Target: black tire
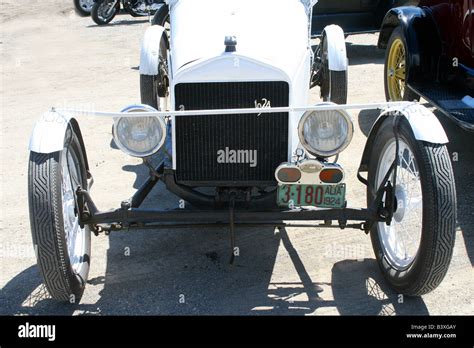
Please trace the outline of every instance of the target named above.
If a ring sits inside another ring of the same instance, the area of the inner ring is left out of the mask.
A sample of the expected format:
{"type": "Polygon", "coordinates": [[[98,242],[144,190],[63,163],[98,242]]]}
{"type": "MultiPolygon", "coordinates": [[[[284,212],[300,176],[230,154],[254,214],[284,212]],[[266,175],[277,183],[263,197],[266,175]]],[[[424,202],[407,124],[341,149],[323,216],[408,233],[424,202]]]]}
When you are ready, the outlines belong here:
{"type": "Polygon", "coordinates": [[[348,77],[347,71],[334,71],[326,70],[330,73],[325,78],[323,72],[323,82],[322,91],[323,88],[329,92],[325,93],[322,97],[324,102],[333,102],[337,104],[347,104],[347,97],[348,93],[347,89],[348,77]]]}
{"type": "Polygon", "coordinates": [[[52,298],[59,301],[66,301],[70,303],[77,303],[82,296],[86,283],[90,265],[90,232],[88,228],[82,229],[83,233],[79,239],[80,244],[78,262],[72,265],[68,249],[63,208],[63,191],[64,184],[62,167],[64,158],[69,158],[67,162],[69,166],[73,165],[78,177],[74,176],[83,188],[87,188],[87,177],[84,157],[78,137],[72,131],[68,130],[63,151],[48,154],[30,153],[29,166],[29,180],[28,184],[30,220],[32,235],[37,257],[37,264],[45,284],[52,298]]]}
{"type": "Polygon", "coordinates": [[[158,81],[158,76],[144,75],[140,74],[140,85],[141,103],[147,105],[151,106],[157,110],[159,110],[159,101],[157,89],[158,81]]]}
{"type": "Polygon", "coordinates": [[[159,62],[158,75],[144,75],[140,74],[140,85],[141,103],[152,107],[161,111],[160,98],[167,98],[169,93],[168,89],[169,83],[167,69],[168,69],[167,58],[167,47],[166,38],[163,36],[160,43],[159,62]]]}
{"type": "MultiPolygon", "coordinates": [[[[378,264],[385,278],[398,293],[413,296],[420,296],[433,290],[441,283],[447,272],[452,255],[455,239],[456,213],[456,195],[453,172],[449,154],[446,145],[434,144],[416,140],[407,120],[403,118],[400,123],[400,138],[410,149],[417,167],[421,184],[422,206],[422,212],[420,233],[419,246],[415,255],[405,267],[399,267],[390,261],[390,256],[383,245],[379,224],[375,225],[371,231],[371,240],[378,264]]],[[[375,199],[371,192],[376,192],[377,171],[384,149],[394,141],[393,124],[393,119],[388,117],[381,126],[377,133],[373,144],[368,176],[369,186],[367,197],[369,206],[375,199]]],[[[413,235],[416,230],[403,227],[406,231],[413,235]]]]}
{"type": "Polygon", "coordinates": [[[76,13],[81,16],[84,17],[90,16],[91,15],[92,7],[90,8],[83,7],[82,3],[81,5],[81,0],[74,0],[74,4],[76,13]]]}
{"type": "Polygon", "coordinates": [[[407,85],[405,79],[405,84],[404,91],[403,95],[401,99],[395,98],[391,98],[389,90],[388,79],[389,72],[388,65],[389,55],[391,51],[393,45],[396,40],[400,39],[403,43],[405,55],[405,71],[408,72],[410,68],[409,65],[409,61],[407,56],[408,48],[405,36],[401,27],[395,28],[390,37],[385,54],[384,73],[384,84],[386,100],[389,101],[420,101],[420,96],[411,90],[407,85]]]}
{"type": "Polygon", "coordinates": [[[321,98],[326,102],[333,102],[337,104],[347,104],[348,88],[348,71],[335,71],[329,70],[328,52],[327,43],[327,39],[324,34],[321,40],[321,45],[322,49],[319,51],[321,55],[322,72],[321,91],[321,98]]]}
{"type": "Polygon", "coordinates": [[[118,2],[118,6],[116,6],[109,17],[105,18],[103,18],[101,14],[103,10],[103,6],[107,6],[105,5],[113,0],[97,0],[92,8],[91,16],[94,22],[98,25],[105,25],[111,22],[118,13],[120,10],[120,2],[118,2]]]}
{"type": "Polygon", "coordinates": [[[169,8],[167,4],[166,3],[162,3],[157,10],[154,15],[152,19],[152,25],[160,25],[164,27],[168,24],[170,23],[169,12],[169,8]]]}

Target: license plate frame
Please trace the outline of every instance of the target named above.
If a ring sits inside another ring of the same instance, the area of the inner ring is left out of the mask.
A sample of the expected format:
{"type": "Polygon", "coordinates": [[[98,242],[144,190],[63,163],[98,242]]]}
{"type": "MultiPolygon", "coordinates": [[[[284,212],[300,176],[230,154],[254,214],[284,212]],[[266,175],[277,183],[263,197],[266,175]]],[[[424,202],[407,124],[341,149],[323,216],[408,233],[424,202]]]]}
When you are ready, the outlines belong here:
{"type": "Polygon", "coordinates": [[[346,184],[344,183],[334,185],[310,185],[288,184],[279,184],[277,192],[277,205],[281,207],[300,207],[309,206],[323,208],[344,208],[346,205],[346,184]]]}

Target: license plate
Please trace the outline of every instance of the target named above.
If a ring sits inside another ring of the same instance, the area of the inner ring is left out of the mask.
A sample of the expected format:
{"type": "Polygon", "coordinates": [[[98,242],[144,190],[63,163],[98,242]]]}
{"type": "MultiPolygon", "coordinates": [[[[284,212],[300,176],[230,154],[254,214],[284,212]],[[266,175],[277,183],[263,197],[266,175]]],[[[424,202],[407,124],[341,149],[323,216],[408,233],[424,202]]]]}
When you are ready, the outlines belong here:
{"type": "Polygon", "coordinates": [[[325,208],[343,208],[345,205],[345,198],[346,186],[345,184],[331,185],[285,185],[283,184],[278,186],[278,205],[287,207],[310,206],[325,208]]]}

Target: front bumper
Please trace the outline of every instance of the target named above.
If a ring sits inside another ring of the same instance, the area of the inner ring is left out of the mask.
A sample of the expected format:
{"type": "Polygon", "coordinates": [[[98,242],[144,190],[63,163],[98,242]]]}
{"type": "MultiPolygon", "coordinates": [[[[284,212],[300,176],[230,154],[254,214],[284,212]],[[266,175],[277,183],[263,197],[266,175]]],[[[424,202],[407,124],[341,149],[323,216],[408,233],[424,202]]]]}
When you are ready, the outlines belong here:
{"type": "Polygon", "coordinates": [[[374,223],[386,220],[380,214],[381,199],[374,202],[373,206],[366,209],[355,209],[351,208],[331,209],[312,208],[282,209],[275,208],[266,210],[257,202],[250,206],[237,206],[232,198],[227,205],[217,209],[180,209],[170,210],[146,209],[140,208],[143,202],[158,182],[163,179],[163,163],[153,173],[129,200],[123,201],[120,208],[104,212],[99,210],[90,196],[89,191],[78,187],[76,192],[79,214],[79,222],[82,227],[87,225],[94,233],[141,229],[179,228],[203,226],[207,227],[240,226],[270,226],[279,227],[288,226],[313,227],[318,226],[318,221],[323,223],[323,227],[355,228],[368,232],[374,223]],[[311,222],[306,224],[295,224],[295,222],[311,222]],[[333,225],[333,221],[338,223],[333,225]]]}

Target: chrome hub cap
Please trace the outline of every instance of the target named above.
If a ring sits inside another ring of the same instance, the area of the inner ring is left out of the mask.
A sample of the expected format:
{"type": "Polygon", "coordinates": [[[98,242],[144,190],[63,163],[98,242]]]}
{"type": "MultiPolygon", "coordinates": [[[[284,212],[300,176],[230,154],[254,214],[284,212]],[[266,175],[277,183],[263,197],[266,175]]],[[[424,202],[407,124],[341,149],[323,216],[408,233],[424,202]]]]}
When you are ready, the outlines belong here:
{"type": "Polygon", "coordinates": [[[395,190],[395,194],[397,205],[397,209],[394,215],[394,218],[396,222],[402,222],[403,219],[405,214],[405,210],[407,205],[407,197],[404,189],[402,185],[397,185],[396,189],[395,190]]]}

